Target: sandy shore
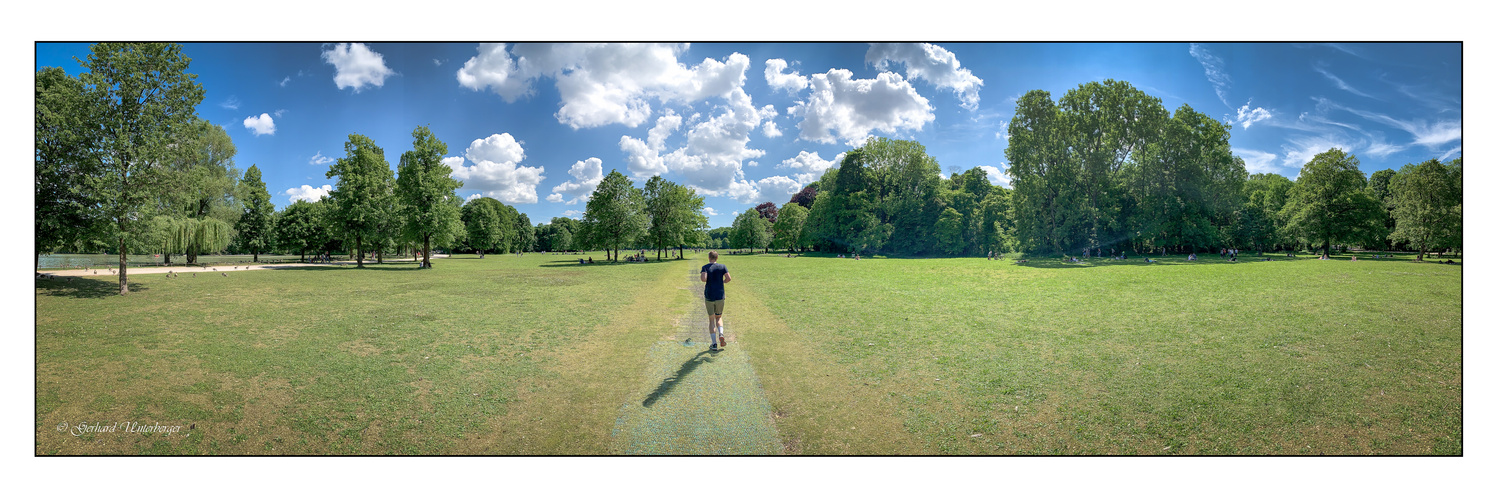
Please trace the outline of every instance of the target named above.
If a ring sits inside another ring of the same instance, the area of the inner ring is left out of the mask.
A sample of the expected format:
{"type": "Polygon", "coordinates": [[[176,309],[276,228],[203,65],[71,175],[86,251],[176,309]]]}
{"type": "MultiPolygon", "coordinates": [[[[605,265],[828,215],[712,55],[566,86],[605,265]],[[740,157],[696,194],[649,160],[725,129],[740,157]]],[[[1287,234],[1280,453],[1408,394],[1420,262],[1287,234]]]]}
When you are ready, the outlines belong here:
{"type": "MultiPolygon", "coordinates": [[[[171,272],[181,273],[210,272],[234,272],[255,270],[284,269],[307,267],[336,267],[355,266],[356,262],[351,260],[326,263],[293,263],[271,264],[237,264],[194,266],[162,266],[132,267],[128,268],[127,275],[142,274],[163,274],[171,272]]],[[[113,276],[112,267],[102,268],[56,270],[38,271],[39,274],[58,276],[113,276]]],[[[391,260],[386,263],[397,263],[416,264],[409,260],[391,260]]],[[[433,258],[447,258],[447,254],[433,254],[433,258]]],[[[367,264],[375,262],[372,260],[366,260],[367,264]]]]}

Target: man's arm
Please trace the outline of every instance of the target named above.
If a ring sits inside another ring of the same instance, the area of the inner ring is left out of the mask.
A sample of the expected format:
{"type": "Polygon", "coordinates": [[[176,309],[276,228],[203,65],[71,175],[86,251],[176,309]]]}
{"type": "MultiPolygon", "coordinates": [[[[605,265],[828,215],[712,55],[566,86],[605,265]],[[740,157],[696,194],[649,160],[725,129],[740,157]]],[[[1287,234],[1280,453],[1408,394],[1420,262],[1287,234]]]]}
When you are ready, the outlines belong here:
{"type": "Polygon", "coordinates": [[[725,283],[729,283],[732,279],[729,273],[726,272],[724,276],[723,282],[725,283]]]}
{"type": "Polygon", "coordinates": [[[700,272],[700,281],[703,282],[707,282],[708,280],[708,273],[706,272],[700,272]]]}

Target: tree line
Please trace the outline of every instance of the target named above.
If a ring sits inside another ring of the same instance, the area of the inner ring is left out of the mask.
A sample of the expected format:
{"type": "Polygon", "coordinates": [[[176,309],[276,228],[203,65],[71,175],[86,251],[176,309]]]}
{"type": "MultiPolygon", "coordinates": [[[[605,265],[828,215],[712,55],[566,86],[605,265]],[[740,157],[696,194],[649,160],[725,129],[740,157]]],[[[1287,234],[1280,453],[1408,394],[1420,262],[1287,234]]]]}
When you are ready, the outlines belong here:
{"type": "Polygon", "coordinates": [[[441,161],[448,149],[427,127],[417,127],[393,174],[382,149],[366,136],[350,134],[343,154],[325,174],[337,184],[325,200],[295,202],[276,212],[257,165],[240,172],[234,164],[235,147],[224,129],[195,116],[203,94],[177,44],[94,44],[78,78],[52,66],[36,72],[35,255],[56,250],[118,252],[120,293],[128,292],[125,262],[128,253],[161,253],[165,264],[178,254],[190,265],[201,255],[229,250],[253,255],[282,250],[302,255],[348,250],[362,268],[366,257],[420,250],[426,268],[434,248],[473,252],[604,250],[615,261],[621,248],[678,249],[693,247],[779,249],[917,256],[959,256],[1020,251],[1056,255],[1086,251],[1185,252],[1228,247],[1267,251],[1300,248],[1328,250],[1340,245],[1417,251],[1419,260],[1432,250],[1462,247],[1462,159],[1425,162],[1363,175],[1356,157],[1335,149],[1314,156],[1295,181],[1276,174],[1249,174],[1228,146],[1230,127],[1184,105],[1168,114],[1157,99],[1121,81],[1083,83],[1054,103],[1048,91],[1031,91],[1019,98],[1006,153],[1013,188],[992,184],[978,167],[943,179],[938,162],[917,142],[873,137],[779,207],[769,201],[737,215],[731,227],[708,229],[703,198],[690,188],[654,176],[640,189],[618,171],[609,172],[594,191],[580,220],[560,217],[536,226],[519,210],[486,196],[464,202],[454,193],[463,185],[441,161]]]}
{"type": "Polygon", "coordinates": [[[1083,83],[1054,103],[1048,91],[1031,91],[1019,98],[1006,152],[1013,189],[993,184],[978,167],[942,179],[939,163],[914,141],[872,138],[779,208],[769,202],[739,215],[731,227],[709,230],[706,245],[721,248],[773,248],[913,256],[959,256],[1020,251],[1047,255],[1209,251],[1226,248],[1268,251],[1299,249],[1327,251],[1339,247],[1417,251],[1419,260],[1434,249],[1460,249],[1462,242],[1462,157],[1443,164],[1438,159],[1364,175],[1355,156],[1335,148],[1317,155],[1303,166],[1296,180],[1269,173],[1247,175],[1243,160],[1231,154],[1229,126],[1183,105],[1169,114],[1157,99],[1121,81],[1083,83]]]}

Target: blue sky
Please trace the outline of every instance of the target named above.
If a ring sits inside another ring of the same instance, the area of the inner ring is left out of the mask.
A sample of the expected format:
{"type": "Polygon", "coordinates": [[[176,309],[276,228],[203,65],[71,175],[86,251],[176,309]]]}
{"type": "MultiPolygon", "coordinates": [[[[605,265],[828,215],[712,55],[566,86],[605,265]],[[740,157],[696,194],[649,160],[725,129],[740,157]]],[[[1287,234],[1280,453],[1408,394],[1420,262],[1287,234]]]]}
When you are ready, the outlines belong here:
{"type": "MultiPolygon", "coordinates": [[[[1251,173],[1275,172],[1293,179],[1306,159],[1333,146],[1356,154],[1365,172],[1462,155],[1462,46],[1436,43],[1000,43],[883,44],[837,43],[723,43],[635,45],[420,43],[321,44],[313,43],[188,43],[183,48],[206,93],[198,115],[226,128],[238,149],[237,168],[259,167],[279,209],[297,197],[315,197],[335,181],[325,177],[329,161],[343,156],[343,144],[351,132],[369,136],[384,149],[393,170],[416,125],[428,125],[449,147],[448,161],[464,184],[460,196],[490,196],[517,207],[535,222],[581,214],[593,185],[612,169],[632,177],[640,187],[654,173],[695,188],[706,197],[711,227],[728,226],[735,214],[765,200],[780,204],[869,135],[918,140],[948,173],[983,166],[996,183],[1008,183],[1005,126],[1014,113],[1014,98],[1038,88],[1059,96],[1083,82],[1122,79],[1160,99],[1169,111],[1183,105],[1233,124],[1231,144],[1251,173]]],[[[76,75],[88,44],[38,43],[35,67],[59,66],[76,75]]]]}

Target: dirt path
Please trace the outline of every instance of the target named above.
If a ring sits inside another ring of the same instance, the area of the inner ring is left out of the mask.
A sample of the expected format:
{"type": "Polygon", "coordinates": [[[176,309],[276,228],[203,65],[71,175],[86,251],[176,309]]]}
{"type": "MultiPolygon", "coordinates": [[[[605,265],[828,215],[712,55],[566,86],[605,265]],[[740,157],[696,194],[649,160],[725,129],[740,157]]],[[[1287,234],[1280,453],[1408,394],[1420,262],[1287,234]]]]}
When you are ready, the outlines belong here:
{"type": "Polygon", "coordinates": [[[691,285],[681,293],[693,293],[694,297],[678,314],[676,325],[651,347],[645,382],[622,407],[613,432],[612,453],[689,455],[710,454],[777,454],[783,451],[772,417],[772,408],[766,397],[732,321],[734,316],[732,296],[726,309],[725,331],[728,341],[727,349],[719,352],[709,352],[706,318],[702,306],[702,286],[695,268],[689,278],[691,285]]]}
{"type": "MultiPolygon", "coordinates": [[[[231,272],[255,270],[282,269],[305,267],[330,267],[353,266],[357,264],[354,260],[325,263],[293,263],[271,264],[212,264],[197,266],[154,266],[128,267],[127,275],[146,274],[162,274],[170,272],[180,273],[213,272],[231,272]]],[[[118,276],[113,272],[114,268],[101,266],[97,268],[81,269],[69,269],[38,271],[39,274],[61,277],[74,276],[104,276],[109,275],[118,276]]],[[[415,264],[408,260],[391,260],[386,263],[402,263],[415,264]]],[[[434,254],[432,258],[441,258],[449,256],[445,254],[434,254]]],[[[367,260],[365,264],[372,264],[374,260],[367,260]]]]}

